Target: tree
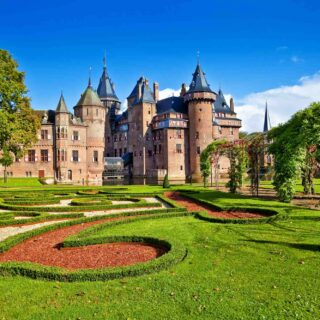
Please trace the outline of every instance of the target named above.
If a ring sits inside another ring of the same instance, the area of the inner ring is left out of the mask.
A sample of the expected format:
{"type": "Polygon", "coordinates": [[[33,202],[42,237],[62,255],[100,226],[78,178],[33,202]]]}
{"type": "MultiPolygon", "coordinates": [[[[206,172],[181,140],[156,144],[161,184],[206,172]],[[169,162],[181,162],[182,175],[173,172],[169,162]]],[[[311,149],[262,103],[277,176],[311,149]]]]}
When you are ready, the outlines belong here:
{"type": "Polygon", "coordinates": [[[30,108],[30,100],[27,96],[27,89],[24,83],[24,73],[19,71],[17,62],[12,57],[8,51],[0,49],[0,162],[4,167],[4,179],[7,180],[6,168],[13,163],[14,157],[21,158],[28,148],[37,141],[37,132],[40,127],[40,122],[34,111],[30,108]]]}
{"type": "Polygon", "coordinates": [[[168,175],[166,172],[166,174],[163,181],[163,188],[170,188],[170,183],[169,182],[168,175]]]}

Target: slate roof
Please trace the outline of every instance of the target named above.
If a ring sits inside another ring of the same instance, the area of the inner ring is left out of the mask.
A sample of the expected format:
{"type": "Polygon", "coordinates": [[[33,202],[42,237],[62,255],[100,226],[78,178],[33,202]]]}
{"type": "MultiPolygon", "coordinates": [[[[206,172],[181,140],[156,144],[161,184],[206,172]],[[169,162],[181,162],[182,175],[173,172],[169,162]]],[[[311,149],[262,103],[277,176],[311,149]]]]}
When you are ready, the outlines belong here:
{"type": "Polygon", "coordinates": [[[195,71],[193,74],[193,76],[191,84],[190,84],[188,92],[213,92],[210,88],[209,83],[208,85],[207,81],[205,77],[205,74],[202,69],[199,63],[198,63],[196,67],[195,71]]]}
{"type": "Polygon", "coordinates": [[[63,94],[61,94],[56,110],[57,113],[68,113],[68,110],[64,99],[63,94]]]}
{"type": "Polygon", "coordinates": [[[224,96],[222,90],[219,90],[219,91],[216,97],[216,101],[214,103],[214,112],[219,113],[227,113],[231,114],[233,113],[230,108],[226,101],[224,96]]]}
{"type": "Polygon", "coordinates": [[[108,74],[106,64],[104,59],[104,64],[102,76],[101,76],[98,87],[97,92],[100,98],[109,98],[113,100],[119,101],[119,100],[115,92],[113,84],[108,74]]]}
{"type": "Polygon", "coordinates": [[[187,109],[187,105],[184,102],[184,101],[183,97],[177,97],[173,96],[165,99],[159,100],[156,105],[157,113],[158,114],[169,112],[183,113],[186,114],[188,113],[187,109]]]}
{"type": "Polygon", "coordinates": [[[264,122],[263,131],[264,133],[268,132],[271,128],[271,124],[268,110],[268,106],[266,102],[265,113],[264,122]]]}
{"type": "Polygon", "coordinates": [[[133,105],[138,104],[144,102],[152,103],[156,103],[153,97],[153,93],[150,88],[147,82],[147,81],[148,80],[143,77],[141,77],[138,81],[130,95],[129,94],[128,98],[135,98],[133,102],[133,105]],[[138,94],[138,90],[140,84],[141,88],[141,96],[139,100],[138,94]]]}
{"type": "Polygon", "coordinates": [[[90,105],[99,106],[103,106],[103,105],[96,91],[92,88],[91,84],[91,80],[89,78],[89,82],[88,86],[84,92],[81,96],[80,99],[76,105],[78,106],[85,105],[92,106],[90,105]]]}

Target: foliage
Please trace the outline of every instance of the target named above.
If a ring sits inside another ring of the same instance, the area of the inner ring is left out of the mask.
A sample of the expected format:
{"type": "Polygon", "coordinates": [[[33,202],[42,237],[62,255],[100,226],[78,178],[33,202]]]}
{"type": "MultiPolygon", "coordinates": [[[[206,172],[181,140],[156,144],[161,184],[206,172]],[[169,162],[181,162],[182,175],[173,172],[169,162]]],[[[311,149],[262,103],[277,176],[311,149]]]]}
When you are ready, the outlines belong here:
{"type": "Polygon", "coordinates": [[[40,122],[34,111],[30,108],[30,99],[26,96],[27,90],[24,81],[24,73],[17,70],[18,65],[7,51],[0,49],[0,149],[2,152],[0,162],[5,168],[4,180],[6,183],[7,178],[6,171],[7,167],[13,163],[14,157],[21,158],[27,148],[37,141],[36,140],[37,131],[40,127],[40,122]]]}
{"type": "Polygon", "coordinates": [[[226,152],[227,155],[230,161],[229,176],[229,180],[227,184],[227,186],[232,193],[236,193],[237,190],[242,187],[243,183],[243,177],[247,164],[247,155],[244,146],[239,145],[235,145],[230,147],[229,147],[226,152]]]}
{"type": "Polygon", "coordinates": [[[163,184],[163,188],[170,188],[170,183],[169,182],[168,175],[167,172],[164,178],[163,184]]]}
{"type": "Polygon", "coordinates": [[[203,183],[205,188],[207,185],[207,181],[211,171],[211,159],[214,153],[219,152],[217,153],[221,153],[223,152],[221,148],[221,146],[225,144],[227,142],[224,140],[216,140],[211,143],[201,152],[200,159],[200,169],[203,179],[203,183]]]}
{"type": "Polygon", "coordinates": [[[304,193],[313,193],[313,178],[317,163],[319,144],[320,146],[320,103],[312,103],[308,108],[298,112],[286,123],[272,129],[269,133],[268,137],[273,141],[270,147],[270,151],[275,157],[275,170],[274,185],[279,197],[280,201],[288,202],[293,198],[295,190],[295,182],[298,172],[302,171],[302,182],[304,186],[304,193]]]}

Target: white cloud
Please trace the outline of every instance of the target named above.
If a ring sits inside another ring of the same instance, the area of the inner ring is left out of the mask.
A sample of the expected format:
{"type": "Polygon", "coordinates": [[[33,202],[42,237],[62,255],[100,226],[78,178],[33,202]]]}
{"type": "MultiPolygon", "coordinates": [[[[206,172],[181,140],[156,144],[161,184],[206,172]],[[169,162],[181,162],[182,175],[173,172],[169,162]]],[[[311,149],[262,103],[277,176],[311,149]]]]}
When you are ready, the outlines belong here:
{"type": "Polygon", "coordinates": [[[286,121],[297,111],[307,107],[312,101],[320,101],[320,71],[314,75],[300,78],[297,85],[289,86],[284,86],[260,92],[250,94],[241,99],[236,99],[236,111],[243,124],[242,130],[250,132],[257,131],[261,131],[263,126],[265,104],[267,100],[272,126],[275,126],[286,121]]]}
{"type": "Polygon", "coordinates": [[[176,89],[167,88],[166,89],[160,90],[159,93],[159,98],[160,100],[163,99],[173,96],[180,96],[180,90],[182,89],[174,90],[176,89]]]}
{"type": "Polygon", "coordinates": [[[290,60],[292,60],[290,61],[296,64],[302,62],[303,62],[305,61],[301,58],[295,55],[293,56],[292,56],[290,60]]]}

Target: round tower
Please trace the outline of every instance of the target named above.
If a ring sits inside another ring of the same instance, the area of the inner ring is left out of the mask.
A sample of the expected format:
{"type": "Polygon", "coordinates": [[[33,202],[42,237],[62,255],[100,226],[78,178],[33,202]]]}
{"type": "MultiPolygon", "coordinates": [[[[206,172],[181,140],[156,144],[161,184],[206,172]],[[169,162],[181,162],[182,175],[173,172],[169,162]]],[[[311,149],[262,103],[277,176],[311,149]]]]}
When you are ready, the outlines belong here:
{"type": "Polygon", "coordinates": [[[184,94],[184,100],[188,105],[189,129],[189,140],[190,170],[190,175],[193,181],[197,182],[201,181],[200,160],[200,155],[201,153],[213,139],[213,104],[216,98],[216,94],[211,90],[206,80],[205,75],[201,68],[199,62],[193,75],[193,78],[188,91],[184,94]]]}
{"type": "Polygon", "coordinates": [[[70,115],[67,108],[63,94],[61,94],[55,113],[55,133],[54,131],[55,138],[55,152],[54,156],[55,162],[54,160],[55,166],[55,179],[60,182],[63,182],[69,179],[67,172],[67,159],[68,155],[67,153],[68,145],[69,125],[70,115]]]}
{"type": "Polygon", "coordinates": [[[76,117],[80,117],[82,121],[86,126],[86,144],[87,148],[86,152],[87,168],[87,180],[89,184],[102,184],[102,175],[104,168],[104,159],[105,137],[105,114],[106,110],[97,93],[91,86],[91,81],[89,78],[89,83],[86,89],[74,109],[76,117]]]}

